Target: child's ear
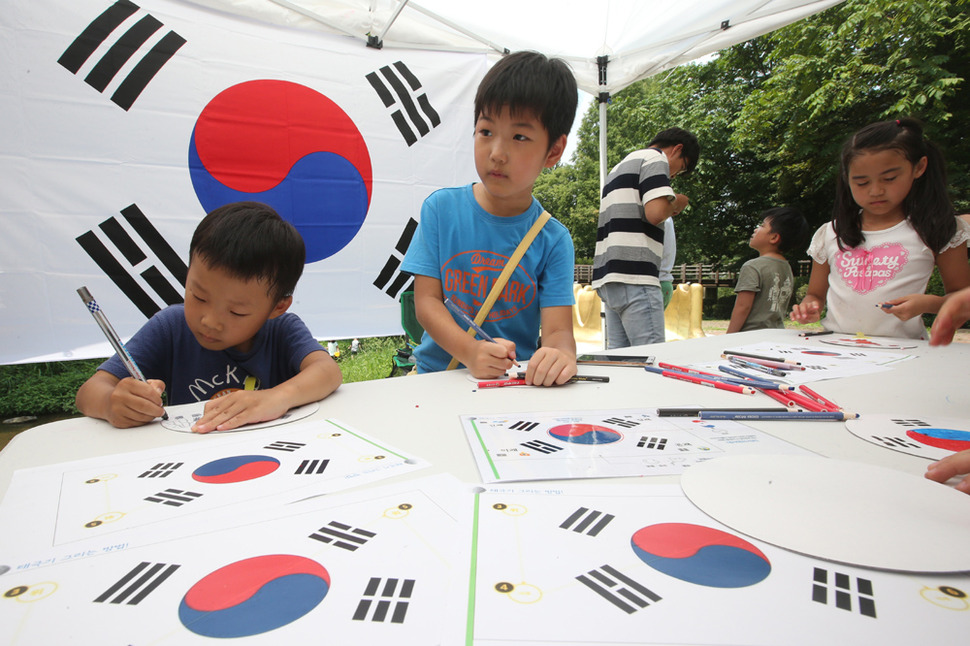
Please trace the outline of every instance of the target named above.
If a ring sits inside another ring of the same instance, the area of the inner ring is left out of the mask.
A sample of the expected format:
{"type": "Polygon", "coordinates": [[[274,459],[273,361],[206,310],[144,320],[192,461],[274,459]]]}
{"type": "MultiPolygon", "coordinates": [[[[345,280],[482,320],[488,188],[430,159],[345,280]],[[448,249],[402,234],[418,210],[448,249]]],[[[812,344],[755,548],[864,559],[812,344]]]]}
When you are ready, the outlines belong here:
{"type": "Polygon", "coordinates": [[[544,166],[547,168],[552,168],[555,164],[559,162],[565,150],[567,136],[562,134],[553,144],[548,151],[544,166]]]}
{"type": "Polygon", "coordinates": [[[927,168],[928,164],[928,160],[926,156],[922,156],[914,166],[914,178],[918,178],[922,176],[925,172],[927,168]]]}
{"type": "Polygon", "coordinates": [[[274,319],[286,312],[291,305],[293,300],[292,296],[287,296],[277,302],[267,319],[274,319]]]}

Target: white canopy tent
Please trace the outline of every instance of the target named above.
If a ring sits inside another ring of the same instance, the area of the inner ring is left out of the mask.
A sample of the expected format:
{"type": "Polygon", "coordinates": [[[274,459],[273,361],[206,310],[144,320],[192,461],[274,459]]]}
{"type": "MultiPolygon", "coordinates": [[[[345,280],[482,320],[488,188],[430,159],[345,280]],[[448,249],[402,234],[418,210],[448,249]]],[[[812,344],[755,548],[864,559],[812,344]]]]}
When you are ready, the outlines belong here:
{"type": "Polygon", "coordinates": [[[572,65],[579,88],[599,98],[600,109],[600,184],[606,176],[606,105],[610,95],[642,79],[773,30],[838,4],[843,0],[680,0],[676,2],[656,0],[493,0],[485,4],[466,0],[215,0],[187,0],[197,4],[259,20],[351,36],[373,47],[395,47],[450,51],[486,52],[493,59],[507,52],[528,49],[563,58],[572,65]]]}

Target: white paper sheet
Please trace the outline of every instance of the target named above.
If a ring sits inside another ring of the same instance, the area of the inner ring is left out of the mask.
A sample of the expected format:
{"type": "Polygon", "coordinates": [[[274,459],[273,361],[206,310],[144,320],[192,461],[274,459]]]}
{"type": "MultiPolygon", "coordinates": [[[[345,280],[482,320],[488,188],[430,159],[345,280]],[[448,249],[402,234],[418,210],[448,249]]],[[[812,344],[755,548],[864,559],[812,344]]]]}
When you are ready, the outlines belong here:
{"type": "Polygon", "coordinates": [[[690,418],[658,417],[655,409],[618,409],[607,410],[471,415],[462,416],[461,420],[483,481],[489,483],[501,481],[613,477],[647,475],[677,475],[689,466],[719,455],[735,453],[773,453],[806,454],[811,452],[740,423],[731,421],[702,421],[690,418]]]}

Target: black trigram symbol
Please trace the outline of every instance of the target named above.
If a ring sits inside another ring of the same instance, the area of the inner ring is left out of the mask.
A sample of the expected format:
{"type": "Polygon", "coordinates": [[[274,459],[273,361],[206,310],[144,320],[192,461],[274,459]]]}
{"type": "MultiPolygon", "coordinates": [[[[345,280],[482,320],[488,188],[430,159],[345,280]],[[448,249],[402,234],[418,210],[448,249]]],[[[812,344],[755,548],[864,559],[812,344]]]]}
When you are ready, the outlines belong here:
{"type": "Polygon", "coordinates": [[[184,464],[180,462],[177,463],[169,462],[167,463],[158,463],[138,476],[138,478],[163,478],[169,476],[184,464]]]}
{"type": "Polygon", "coordinates": [[[536,422],[519,421],[508,427],[511,430],[517,430],[527,432],[532,430],[537,427],[540,423],[536,422]]]}
{"type": "Polygon", "coordinates": [[[381,586],[382,579],[373,576],[369,581],[352,619],[356,621],[366,621],[373,605],[373,611],[369,621],[378,622],[387,621],[389,612],[393,606],[389,619],[391,623],[403,623],[415,585],[415,580],[409,579],[387,578],[381,586]]]}
{"type": "Polygon", "coordinates": [[[86,61],[100,48],[104,47],[108,49],[85,77],[85,82],[102,94],[118,73],[138,51],[139,59],[125,78],[118,84],[111,97],[111,101],[127,111],[149,83],[161,69],[187,41],[172,30],[157,38],[156,33],[164,26],[159,20],[147,13],[137,20],[133,17],[141,8],[128,0],[118,0],[87,26],[58,59],[58,63],[73,74],[77,74],[86,61]],[[117,29],[127,22],[127,28],[123,33],[113,34],[117,29]]]}
{"type": "Polygon", "coordinates": [[[895,424],[904,427],[908,428],[919,427],[928,427],[932,425],[922,420],[916,419],[892,419],[891,421],[895,424]]]}
{"type": "Polygon", "coordinates": [[[562,450],[562,447],[557,446],[540,440],[534,440],[520,444],[524,447],[542,453],[547,454],[562,450]]]}
{"type": "Polygon", "coordinates": [[[604,420],[604,423],[608,423],[626,428],[632,428],[639,425],[641,423],[636,420],[632,420],[624,418],[611,418],[604,420]]]}
{"type": "Polygon", "coordinates": [[[328,525],[322,527],[308,537],[350,551],[355,551],[376,535],[376,533],[366,530],[358,528],[353,528],[347,525],[332,520],[328,525]]]}
{"type": "Polygon", "coordinates": [[[378,72],[367,73],[366,78],[376,92],[386,108],[392,109],[391,117],[409,147],[416,143],[418,138],[426,135],[441,123],[441,118],[431,105],[426,93],[416,94],[422,87],[420,82],[403,62],[399,61],[390,66],[383,66],[378,72]]]}
{"type": "Polygon", "coordinates": [[[590,510],[584,507],[580,507],[563,522],[559,527],[563,529],[570,530],[577,533],[584,533],[590,536],[597,536],[615,517],[614,515],[594,510],[590,510]]]}
{"type": "MultiPolygon", "coordinates": [[[[836,607],[852,612],[853,608],[852,600],[853,592],[851,584],[851,577],[847,574],[834,572],[834,603],[836,607]]],[[[857,609],[859,613],[865,616],[876,618],[876,612],[873,594],[872,582],[868,579],[856,578],[857,609]]],[[[814,571],[812,591],[812,601],[828,605],[829,582],[828,571],[824,569],[815,567],[814,571]]]]}
{"type": "Polygon", "coordinates": [[[132,204],[121,211],[123,217],[140,241],[139,243],[115,216],[104,221],[98,227],[104,237],[117,251],[112,252],[95,230],[90,230],[77,237],[76,241],[104,272],[141,312],[148,319],[161,308],[136,279],[135,275],[139,276],[166,305],[183,303],[182,295],[188,267],[136,205],[132,204]],[[156,260],[167,269],[170,276],[163,275],[156,260]]]}
{"type": "Polygon", "coordinates": [[[102,603],[136,605],[159,586],[181,566],[179,565],[157,563],[141,562],[118,581],[96,598],[93,602],[102,603]]]}
{"type": "Polygon", "coordinates": [[[324,459],[320,460],[316,459],[310,460],[303,460],[295,472],[296,475],[316,475],[323,474],[329,463],[329,459],[324,459]]]}
{"type": "Polygon", "coordinates": [[[305,446],[307,444],[303,443],[284,441],[275,441],[263,448],[288,452],[293,452],[305,446]]]}
{"type": "Polygon", "coordinates": [[[667,438],[654,437],[642,436],[637,444],[637,448],[643,448],[661,450],[661,451],[665,449],[667,444],[667,438]]]}
{"type": "Polygon", "coordinates": [[[413,289],[413,277],[409,274],[398,270],[403,257],[409,246],[419,222],[410,217],[395,247],[396,254],[391,254],[373,284],[393,298],[397,298],[402,291],[408,291],[413,289]]]}
{"type": "Polygon", "coordinates": [[[163,491],[147,497],[144,500],[151,502],[177,507],[202,497],[201,493],[171,489],[167,489],[163,491]]]}
{"type": "Polygon", "coordinates": [[[617,607],[629,614],[648,606],[650,602],[657,603],[661,597],[641,584],[625,575],[608,565],[605,565],[598,569],[592,570],[586,574],[577,576],[576,579],[617,607]]]}
{"type": "Polygon", "coordinates": [[[890,448],[924,448],[919,444],[900,437],[889,437],[871,436],[872,439],[885,445],[890,448]]]}

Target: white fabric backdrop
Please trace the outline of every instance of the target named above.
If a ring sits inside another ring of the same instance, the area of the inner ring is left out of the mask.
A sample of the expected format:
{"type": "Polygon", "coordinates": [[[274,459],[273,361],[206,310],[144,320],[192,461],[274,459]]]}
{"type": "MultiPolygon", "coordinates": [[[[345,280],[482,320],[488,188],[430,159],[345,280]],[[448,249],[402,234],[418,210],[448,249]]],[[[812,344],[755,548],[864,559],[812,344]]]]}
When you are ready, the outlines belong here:
{"type": "Polygon", "coordinates": [[[102,334],[74,290],[86,284],[124,339],[141,327],[150,311],[182,296],[179,270],[184,271],[191,234],[213,200],[244,199],[251,184],[277,191],[257,197],[274,205],[305,234],[310,258],[292,306],[320,339],[401,333],[396,296],[406,285],[396,267],[425,197],[436,188],[472,181],[472,98],[486,65],[485,55],[367,48],[352,39],[265,24],[171,0],[144,0],[137,6],[112,0],[40,0],[8,4],[0,14],[0,174],[3,184],[0,211],[0,363],[110,355],[102,334]],[[85,58],[68,50],[89,25],[110,11],[133,12],[117,28],[94,37],[94,49],[75,73],[58,60],[85,58]],[[185,40],[125,110],[117,88],[144,76],[137,63],[152,60],[152,48],[185,40]],[[96,80],[113,57],[112,44],[161,23],[101,90],[96,80]],[[117,285],[81,242],[116,260],[123,269],[122,286],[117,285]],[[194,129],[200,135],[199,152],[210,172],[189,170],[194,129]],[[221,178],[246,190],[206,194],[221,163],[221,178]],[[151,231],[138,231],[123,213],[141,214],[163,241],[151,241],[151,231]],[[386,94],[381,96],[366,76],[374,72],[386,94]],[[365,179],[369,165],[373,179],[368,204],[365,179]],[[357,127],[335,131],[348,118],[357,127]]]}
{"type": "Polygon", "coordinates": [[[616,92],[634,81],[786,24],[841,1],[814,0],[494,0],[486,5],[461,0],[197,0],[13,0],[0,13],[0,182],[0,363],[105,356],[111,352],[74,291],[86,284],[123,338],[130,336],[153,310],[179,299],[190,233],[213,204],[252,197],[272,203],[304,232],[311,255],[293,307],[319,338],[346,338],[401,333],[396,295],[407,286],[396,269],[425,196],[436,188],[475,180],[471,150],[472,96],[488,62],[505,50],[534,49],[569,60],[585,92],[616,92]],[[346,121],[351,144],[330,143],[331,129],[346,121]],[[606,79],[599,77],[596,60],[605,54],[610,60],[606,79]],[[200,162],[191,162],[192,137],[198,127],[200,162]],[[306,136],[294,128],[301,117],[313,132],[306,136]],[[219,189],[212,176],[238,190],[219,189]]]}

